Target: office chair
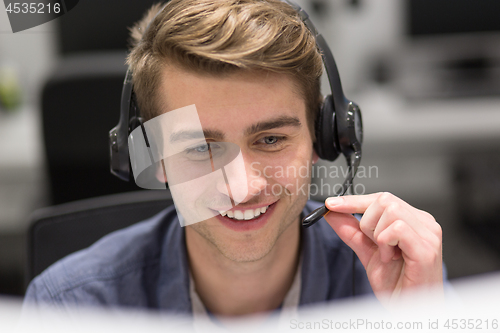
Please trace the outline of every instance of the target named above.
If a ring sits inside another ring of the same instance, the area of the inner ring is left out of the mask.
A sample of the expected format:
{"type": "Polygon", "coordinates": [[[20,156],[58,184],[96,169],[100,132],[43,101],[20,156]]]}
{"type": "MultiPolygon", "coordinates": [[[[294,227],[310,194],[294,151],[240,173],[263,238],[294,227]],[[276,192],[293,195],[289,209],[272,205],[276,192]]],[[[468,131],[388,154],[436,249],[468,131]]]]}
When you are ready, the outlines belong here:
{"type": "Polygon", "coordinates": [[[26,286],[36,276],[53,263],[71,253],[87,247],[110,232],[123,228],[150,217],[174,203],[169,190],[151,190],[122,193],[82,200],[41,209],[33,213],[28,234],[28,252],[26,276],[26,286]]]}
{"type": "Polygon", "coordinates": [[[60,59],[57,67],[47,81],[42,92],[42,124],[47,173],[50,192],[49,201],[52,206],[68,202],[129,191],[136,191],[140,189],[134,182],[124,182],[111,175],[109,171],[109,150],[108,143],[109,129],[115,125],[118,120],[123,79],[126,71],[125,61],[126,52],[93,53],[76,55],[60,59]]]}

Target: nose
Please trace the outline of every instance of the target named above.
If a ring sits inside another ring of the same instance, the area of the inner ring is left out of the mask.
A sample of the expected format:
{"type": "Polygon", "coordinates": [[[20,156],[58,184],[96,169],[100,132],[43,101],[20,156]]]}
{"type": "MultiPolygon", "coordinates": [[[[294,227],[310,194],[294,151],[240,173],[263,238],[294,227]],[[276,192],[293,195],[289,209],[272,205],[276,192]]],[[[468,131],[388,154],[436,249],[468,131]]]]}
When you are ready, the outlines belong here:
{"type": "Polygon", "coordinates": [[[261,163],[244,156],[240,153],[236,159],[224,167],[222,171],[225,179],[224,183],[218,183],[218,190],[223,193],[231,192],[229,194],[236,204],[246,202],[259,195],[266,187],[268,182],[263,171],[262,173],[261,163]]]}

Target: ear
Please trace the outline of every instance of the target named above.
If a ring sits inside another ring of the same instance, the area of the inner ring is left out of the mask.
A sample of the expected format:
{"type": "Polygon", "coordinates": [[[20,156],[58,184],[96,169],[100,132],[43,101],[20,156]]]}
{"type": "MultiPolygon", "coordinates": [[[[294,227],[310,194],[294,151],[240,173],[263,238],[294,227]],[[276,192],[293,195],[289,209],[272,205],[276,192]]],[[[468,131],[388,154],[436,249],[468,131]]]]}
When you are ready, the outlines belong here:
{"type": "Polygon", "coordinates": [[[313,149],[312,160],[312,164],[314,165],[319,159],[319,157],[315,150],[316,149],[313,149]]]}
{"type": "Polygon", "coordinates": [[[163,161],[161,161],[161,162],[157,164],[156,173],[155,175],[158,181],[162,183],[167,183],[166,170],[165,172],[163,161]]]}

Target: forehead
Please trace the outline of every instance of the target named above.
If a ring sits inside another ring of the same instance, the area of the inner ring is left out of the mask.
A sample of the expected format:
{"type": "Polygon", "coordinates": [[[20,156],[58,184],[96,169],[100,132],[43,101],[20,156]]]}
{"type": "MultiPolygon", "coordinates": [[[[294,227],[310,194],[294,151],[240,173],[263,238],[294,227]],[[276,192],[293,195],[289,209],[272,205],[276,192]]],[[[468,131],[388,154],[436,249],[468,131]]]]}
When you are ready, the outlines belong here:
{"type": "Polygon", "coordinates": [[[224,125],[235,128],[244,123],[248,124],[253,121],[269,119],[283,116],[298,117],[305,125],[306,109],[305,102],[298,90],[294,80],[287,75],[261,71],[237,71],[233,73],[215,76],[195,73],[171,66],[166,66],[161,75],[161,83],[157,92],[160,114],[190,105],[195,104],[199,114],[202,125],[219,126],[224,125]]]}

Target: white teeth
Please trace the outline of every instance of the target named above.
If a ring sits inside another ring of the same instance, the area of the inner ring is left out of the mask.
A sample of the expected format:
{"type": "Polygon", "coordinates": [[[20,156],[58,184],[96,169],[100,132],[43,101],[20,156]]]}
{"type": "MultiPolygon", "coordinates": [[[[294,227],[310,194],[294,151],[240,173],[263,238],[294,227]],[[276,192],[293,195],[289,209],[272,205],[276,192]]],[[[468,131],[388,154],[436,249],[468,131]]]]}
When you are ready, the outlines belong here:
{"type": "Polygon", "coordinates": [[[243,211],[239,210],[231,211],[219,211],[219,212],[222,216],[226,216],[226,214],[229,218],[233,218],[239,220],[249,220],[259,216],[264,213],[266,212],[266,211],[269,206],[258,208],[254,210],[247,210],[243,211]]]}
{"type": "Polygon", "coordinates": [[[254,218],[254,211],[252,210],[245,210],[244,213],[244,218],[245,220],[249,220],[253,218],[254,218]]]}
{"type": "Polygon", "coordinates": [[[242,220],[244,217],[244,213],[242,211],[238,210],[237,210],[235,211],[234,212],[234,218],[240,220],[242,220]]]}

